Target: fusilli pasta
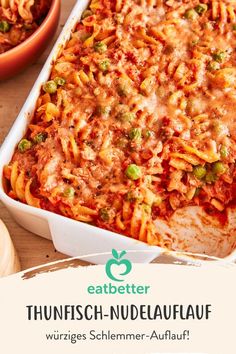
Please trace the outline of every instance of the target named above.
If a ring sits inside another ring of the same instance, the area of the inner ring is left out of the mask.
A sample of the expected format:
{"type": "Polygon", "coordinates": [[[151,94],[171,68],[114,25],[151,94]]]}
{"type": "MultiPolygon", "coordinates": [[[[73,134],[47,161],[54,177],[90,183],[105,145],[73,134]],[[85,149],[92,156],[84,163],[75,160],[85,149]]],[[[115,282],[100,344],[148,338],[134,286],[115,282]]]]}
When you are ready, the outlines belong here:
{"type": "Polygon", "coordinates": [[[236,93],[236,1],[194,0],[115,0],[92,0],[89,8],[84,13],[70,39],[54,63],[49,81],[43,86],[35,112],[24,139],[20,142],[11,162],[5,169],[5,177],[8,182],[7,192],[14,199],[141,240],[150,244],[173,248],[171,239],[163,239],[155,225],[156,218],[168,219],[177,209],[192,205],[201,205],[208,214],[213,215],[224,224],[227,219],[227,208],[234,205],[236,194],[236,120],[235,115],[236,93]]]}

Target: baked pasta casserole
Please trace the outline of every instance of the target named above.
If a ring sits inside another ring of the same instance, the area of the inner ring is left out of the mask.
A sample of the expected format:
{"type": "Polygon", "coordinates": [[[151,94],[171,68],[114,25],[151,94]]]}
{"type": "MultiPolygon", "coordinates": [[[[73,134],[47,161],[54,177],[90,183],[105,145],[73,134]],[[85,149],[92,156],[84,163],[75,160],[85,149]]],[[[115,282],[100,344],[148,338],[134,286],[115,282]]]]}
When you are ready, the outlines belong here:
{"type": "Polygon", "coordinates": [[[223,225],[227,222],[227,208],[234,206],[236,194],[236,114],[236,1],[195,0],[92,0],[88,9],[84,12],[71,37],[54,62],[49,80],[43,85],[36,109],[25,136],[19,143],[11,162],[4,170],[8,195],[18,201],[81,221],[155,245],[172,248],[171,240],[164,241],[155,224],[157,218],[168,221],[178,209],[190,206],[200,206],[223,225]]]}
{"type": "Polygon", "coordinates": [[[51,0],[0,0],[0,54],[5,52],[21,43],[26,39],[38,28],[42,21],[46,16],[51,4],[51,0]]]}

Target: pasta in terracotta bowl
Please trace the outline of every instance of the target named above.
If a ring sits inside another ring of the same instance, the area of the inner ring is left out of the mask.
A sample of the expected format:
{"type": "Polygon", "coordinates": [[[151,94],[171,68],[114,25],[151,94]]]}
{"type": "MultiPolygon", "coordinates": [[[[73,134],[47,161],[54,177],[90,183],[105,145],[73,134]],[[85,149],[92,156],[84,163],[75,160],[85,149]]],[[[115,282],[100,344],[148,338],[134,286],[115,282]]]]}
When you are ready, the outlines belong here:
{"type": "Polygon", "coordinates": [[[60,0],[0,0],[0,80],[6,79],[14,76],[36,60],[37,58],[46,48],[54,34],[57,28],[60,12],[60,0]]]}

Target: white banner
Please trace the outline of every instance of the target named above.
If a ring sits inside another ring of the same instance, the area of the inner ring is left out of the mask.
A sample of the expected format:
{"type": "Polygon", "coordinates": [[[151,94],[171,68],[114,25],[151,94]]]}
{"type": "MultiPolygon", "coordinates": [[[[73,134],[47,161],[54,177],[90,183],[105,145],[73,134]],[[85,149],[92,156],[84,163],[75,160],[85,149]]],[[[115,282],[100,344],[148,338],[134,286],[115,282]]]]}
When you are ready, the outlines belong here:
{"type": "Polygon", "coordinates": [[[235,282],[236,269],[234,265],[221,265],[211,262],[200,267],[162,264],[131,264],[127,255],[115,251],[105,266],[71,267],[62,270],[57,264],[47,272],[35,275],[33,271],[26,275],[22,273],[1,279],[0,284],[1,301],[0,305],[1,351],[5,354],[12,354],[18,352],[26,354],[48,353],[52,354],[89,353],[197,353],[236,354],[235,332],[236,304],[235,306],[236,290],[235,282]]]}

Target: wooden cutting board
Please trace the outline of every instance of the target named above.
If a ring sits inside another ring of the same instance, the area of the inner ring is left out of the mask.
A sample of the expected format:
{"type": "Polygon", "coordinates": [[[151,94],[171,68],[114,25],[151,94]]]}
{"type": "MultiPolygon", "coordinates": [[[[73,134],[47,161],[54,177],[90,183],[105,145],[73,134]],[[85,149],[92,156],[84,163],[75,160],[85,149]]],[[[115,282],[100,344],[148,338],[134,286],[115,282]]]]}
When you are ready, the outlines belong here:
{"type": "Polygon", "coordinates": [[[20,271],[20,265],[19,260],[8,231],[4,223],[0,220],[0,277],[3,277],[17,272],[20,271]]]}
{"type": "MultiPolygon", "coordinates": [[[[2,142],[17,116],[26,99],[28,94],[34,83],[49,53],[71,10],[76,0],[62,0],[62,10],[60,24],[56,35],[47,51],[39,58],[37,62],[21,74],[10,80],[0,83],[0,145],[2,142]]],[[[5,222],[10,233],[14,244],[19,256],[22,270],[58,260],[67,258],[67,257],[55,251],[52,242],[34,235],[18,226],[11,217],[4,206],[0,202],[0,218],[5,222]]]]}

